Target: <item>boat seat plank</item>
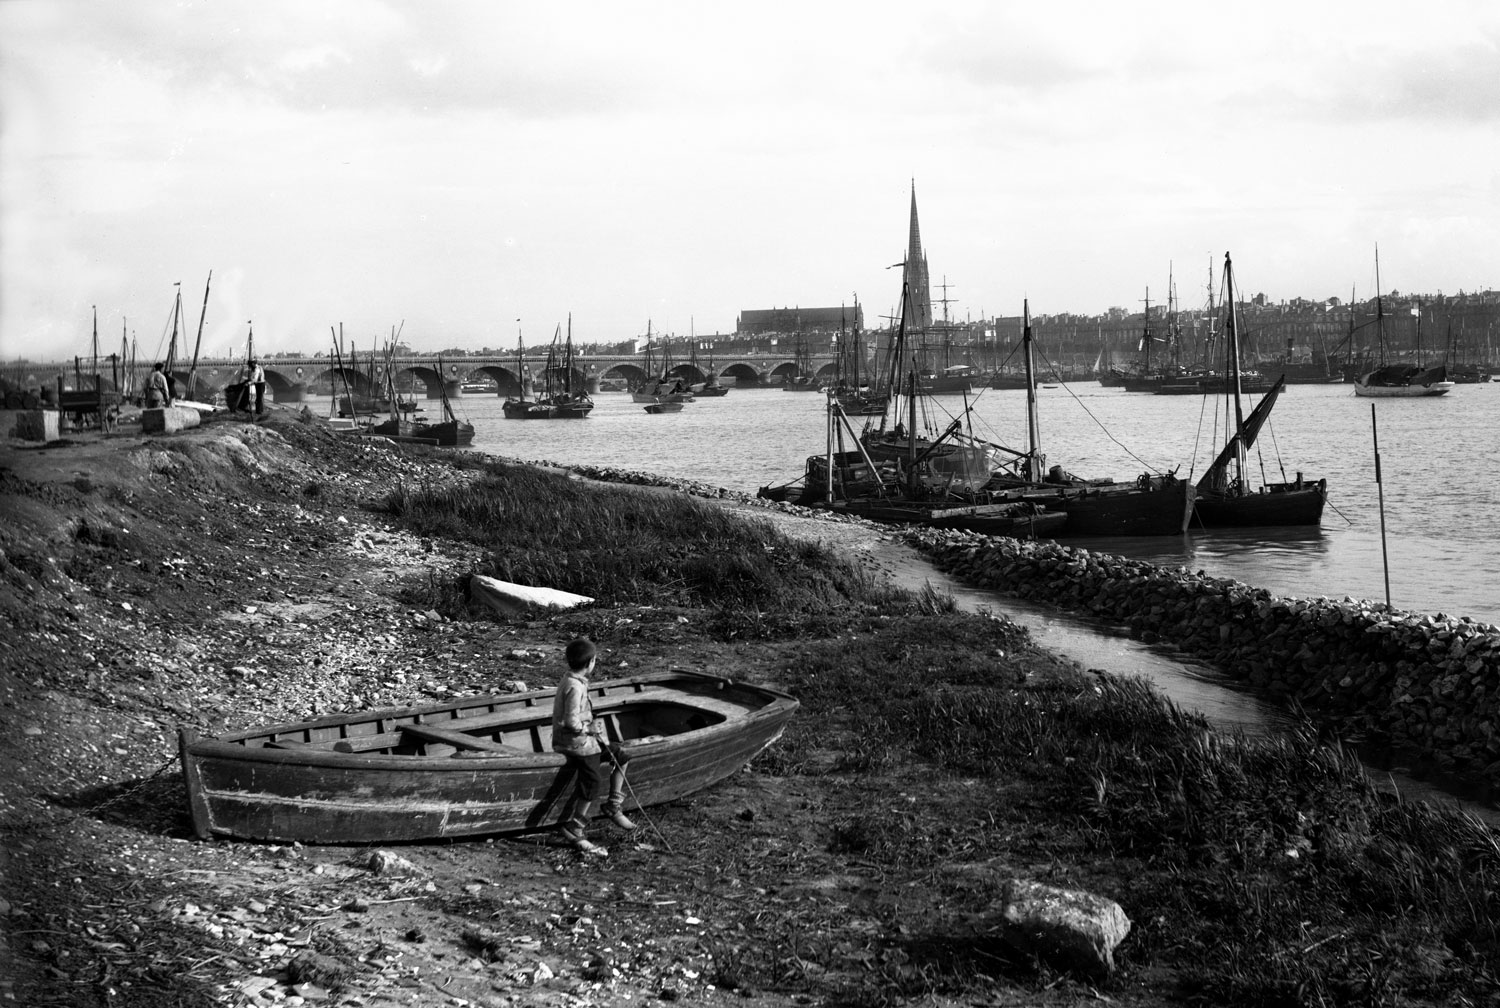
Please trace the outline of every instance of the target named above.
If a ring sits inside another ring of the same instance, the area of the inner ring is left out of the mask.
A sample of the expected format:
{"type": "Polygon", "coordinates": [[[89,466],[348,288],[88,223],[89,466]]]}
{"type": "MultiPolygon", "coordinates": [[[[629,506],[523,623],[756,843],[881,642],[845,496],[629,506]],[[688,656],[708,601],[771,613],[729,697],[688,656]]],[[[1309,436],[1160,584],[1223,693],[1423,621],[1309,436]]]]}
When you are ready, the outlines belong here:
{"type": "Polygon", "coordinates": [[[321,745],[293,739],[283,739],[279,740],[271,740],[266,743],[266,747],[270,748],[289,749],[315,749],[324,748],[321,745]]]}
{"type": "Polygon", "coordinates": [[[731,702],[695,694],[689,694],[667,689],[647,689],[637,693],[606,699],[604,703],[625,705],[636,703],[668,701],[721,714],[727,717],[743,716],[749,712],[745,706],[731,702]]]}
{"type": "Polygon", "coordinates": [[[333,741],[329,744],[332,751],[342,753],[356,753],[396,747],[403,741],[403,735],[398,730],[384,733],[357,736],[333,741]]]}
{"type": "Polygon", "coordinates": [[[508,708],[490,713],[470,716],[463,716],[424,723],[429,727],[440,726],[444,728],[458,727],[465,731],[477,728],[492,728],[529,722],[550,721],[551,711],[550,705],[545,708],[541,706],[532,706],[520,708],[508,708]]]}
{"type": "Polygon", "coordinates": [[[532,755],[529,751],[479,738],[457,731],[425,725],[412,724],[400,726],[402,733],[425,741],[449,745],[461,750],[474,750],[492,753],[511,755],[532,755]]]}

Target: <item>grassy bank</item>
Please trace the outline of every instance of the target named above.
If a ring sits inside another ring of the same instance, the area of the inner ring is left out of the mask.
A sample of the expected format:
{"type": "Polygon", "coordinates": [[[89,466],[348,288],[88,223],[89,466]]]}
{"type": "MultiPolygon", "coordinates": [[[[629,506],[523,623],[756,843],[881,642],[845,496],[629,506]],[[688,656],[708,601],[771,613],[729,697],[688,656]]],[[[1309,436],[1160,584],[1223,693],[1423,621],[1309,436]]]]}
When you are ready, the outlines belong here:
{"type": "MultiPolygon", "coordinates": [[[[938,886],[947,893],[940,913],[912,919],[897,902],[883,909],[865,970],[828,990],[795,963],[836,960],[850,938],[833,917],[814,923],[772,919],[733,957],[748,975],[783,977],[782,988],[863,1004],[979,992],[1000,975],[1022,986],[1050,981],[1035,964],[1012,960],[992,941],[994,900],[1006,876],[1030,873],[1116,899],[1136,924],[1120,952],[1116,996],[1145,982],[1166,998],[1265,1005],[1479,1003],[1495,996],[1500,955],[1500,851],[1482,823],[1376,794],[1349,753],[1306,732],[1257,743],[1221,736],[1139,684],[1042,664],[1022,629],[883,588],[826,551],[787,539],[769,525],[735,520],[710,503],[626,487],[593,486],[525,469],[497,468],[485,482],[456,491],[395,493],[386,506],[416,532],[466,538],[487,551],[493,576],[596,595],[604,605],[645,595],[669,605],[712,610],[701,626],[709,648],[754,638],[778,640],[785,652],[763,673],[800,696],[804,713],[758,768],[788,780],[829,772],[863,798],[816,822],[816,843],[887,880],[938,886]]],[[[619,650],[632,642],[598,609],[559,621],[619,650]]]]}

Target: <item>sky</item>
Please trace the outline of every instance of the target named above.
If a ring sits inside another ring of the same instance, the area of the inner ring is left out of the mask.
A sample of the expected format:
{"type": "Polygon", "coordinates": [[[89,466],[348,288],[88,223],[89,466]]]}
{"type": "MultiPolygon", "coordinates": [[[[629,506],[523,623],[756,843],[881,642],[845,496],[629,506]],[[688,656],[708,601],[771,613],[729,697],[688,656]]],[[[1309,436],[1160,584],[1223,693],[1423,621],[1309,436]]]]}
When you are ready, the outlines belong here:
{"type": "Polygon", "coordinates": [[[1489,0],[1263,0],[1251,5],[1115,0],[951,2],[513,2],[509,0],[0,0],[0,359],[58,360],[90,352],[94,310],[106,354],[128,333],[147,359],[164,353],[180,289],[183,345],[201,330],[204,355],[243,354],[250,333],[259,352],[328,350],[335,328],[361,350],[397,334],[416,351],[543,344],[570,322],[575,342],[614,342],[646,333],[727,334],[742,309],[861,304],[873,325],[897,306],[913,185],[934,289],[952,319],[1069,312],[1091,314],[1164,302],[1170,281],[1183,308],[1206,304],[1210,271],[1230,251],[1241,290],[1278,299],[1371,296],[1377,250],[1384,293],[1500,290],[1500,5],[1489,0]]]}

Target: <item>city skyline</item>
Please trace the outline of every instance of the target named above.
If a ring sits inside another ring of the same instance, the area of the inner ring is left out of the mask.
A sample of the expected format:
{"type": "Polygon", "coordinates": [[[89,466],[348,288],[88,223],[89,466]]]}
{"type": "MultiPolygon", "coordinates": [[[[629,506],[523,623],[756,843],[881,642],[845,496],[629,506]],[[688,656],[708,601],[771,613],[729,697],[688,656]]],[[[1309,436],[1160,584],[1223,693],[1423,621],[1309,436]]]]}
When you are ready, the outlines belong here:
{"type": "Polygon", "coordinates": [[[1232,251],[1243,291],[1279,301],[1371,296],[1378,245],[1383,289],[1437,294],[1500,288],[1500,57],[1500,10],[1477,0],[1435,0],[1415,20],[1401,3],[1263,4],[1231,21],[1190,3],[1082,4],[1067,17],[1015,4],[762,4],[744,12],[684,3],[576,4],[562,12],[505,3],[93,3],[11,0],[0,11],[0,358],[66,358],[86,350],[96,305],[103,342],[130,331],[147,357],[165,344],[177,282],[193,330],[210,269],[204,346],[242,348],[253,323],[257,347],[299,349],[340,326],[362,346],[397,331],[418,350],[542,343],[572,313],[575,339],[611,343],[646,331],[731,333],[740,310],[860,302],[870,324],[896,311],[910,191],[915,184],[933,299],[948,296],[953,320],[1033,313],[1095,315],[1165,303],[1169,272],[1184,308],[1205,300],[1208,275],[1232,251]]]}

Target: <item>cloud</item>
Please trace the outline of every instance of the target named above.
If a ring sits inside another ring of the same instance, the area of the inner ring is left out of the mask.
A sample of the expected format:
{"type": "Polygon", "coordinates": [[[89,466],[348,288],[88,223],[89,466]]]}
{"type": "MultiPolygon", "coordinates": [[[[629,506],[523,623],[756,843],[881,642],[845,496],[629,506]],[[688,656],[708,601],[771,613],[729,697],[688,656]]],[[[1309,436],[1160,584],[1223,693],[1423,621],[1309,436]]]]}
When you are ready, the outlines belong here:
{"type": "Polygon", "coordinates": [[[1360,70],[1378,66],[1380,73],[1355,72],[1351,67],[1344,78],[1345,89],[1334,109],[1366,121],[1442,121],[1471,124],[1500,122],[1500,33],[1476,39],[1456,41],[1437,52],[1412,53],[1394,49],[1379,54],[1360,70]]]}

